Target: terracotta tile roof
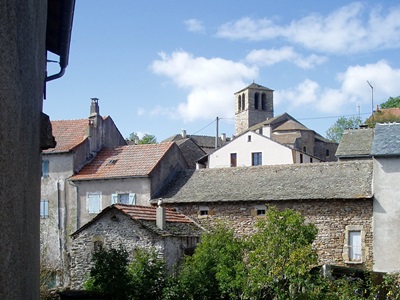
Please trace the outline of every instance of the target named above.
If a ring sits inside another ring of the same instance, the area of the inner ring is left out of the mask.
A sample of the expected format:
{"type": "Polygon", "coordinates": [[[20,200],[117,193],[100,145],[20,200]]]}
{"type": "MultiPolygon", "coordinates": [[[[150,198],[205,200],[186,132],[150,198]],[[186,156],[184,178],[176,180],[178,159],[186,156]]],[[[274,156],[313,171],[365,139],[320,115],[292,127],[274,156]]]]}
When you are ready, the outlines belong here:
{"type": "MultiPolygon", "coordinates": [[[[114,204],[105,208],[95,217],[72,234],[70,236],[75,236],[89,227],[103,217],[111,216],[110,215],[114,209],[126,215],[136,222],[140,224],[145,228],[155,233],[164,236],[169,235],[185,237],[189,236],[194,237],[199,237],[204,230],[186,216],[178,212],[174,209],[166,208],[166,228],[162,230],[156,226],[156,206],[142,206],[118,204],[114,204]]],[[[114,223],[118,226],[118,222],[114,223]]]]}
{"type": "MultiPolygon", "coordinates": [[[[139,220],[156,221],[156,207],[152,206],[144,206],[130,205],[116,204],[113,206],[127,215],[129,215],[132,219],[139,220]]],[[[166,222],[187,223],[191,223],[191,221],[184,215],[170,208],[166,208],[166,222]]]]}
{"type": "Polygon", "coordinates": [[[43,153],[51,153],[68,152],[72,150],[77,146],[83,142],[87,138],[85,135],[88,124],[88,119],[80,119],[76,120],[65,120],[53,121],[51,122],[53,135],[57,143],[56,147],[43,151],[43,153]]]}
{"type": "Polygon", "coordinates": [[[116,178],[139,177],[148,176],[161,159],[174,144],[175,143],[162,143],[158,144],[128,145],[113,148],[104,148],[99,152],[92,162],[83,167],[79,173],[71,177],[72,180],[84,180],[99,179],[116,178]]]}

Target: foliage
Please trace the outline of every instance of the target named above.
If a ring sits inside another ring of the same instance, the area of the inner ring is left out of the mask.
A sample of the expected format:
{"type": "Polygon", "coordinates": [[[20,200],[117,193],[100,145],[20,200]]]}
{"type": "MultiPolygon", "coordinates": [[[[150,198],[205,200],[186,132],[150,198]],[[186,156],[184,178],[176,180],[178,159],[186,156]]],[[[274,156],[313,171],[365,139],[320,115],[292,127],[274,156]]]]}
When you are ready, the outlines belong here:
{"type": "Polygon", "coordinates": [[[162,292],[165,284],[166,268],[164,260],[159,258],[155,249],[149,250],[137,249],[135,254],[134,261],[129,265],[128,270],[130,279],[131,291],[130,289],[131,298],[129,299],[152,300],[162,299],[162,292]]]}
{"type": "Polygon", "coordinates": [[[336,122],[326,131],[326,138],[334,142],[339,143],[343,134],[345,130],[352,128],[358,128],[359,126],[362,122],[360,117],[353,116],[351,117],[342,117],[338,118],[336,122]]]}
{"type": "Polygon", "coordinates": [[[219,224],[212,232],[204,234],[201,242],[197,247],[193,256],[187,257],[182,268],[174,281],[177,286],[174,291],[170,286],[169,290],[177,293],[178,290],[184,299],[224,299],[229,297],[229,299],[239,299],[245,281],[246,269],[243,261],[244,249],[242,239],[235,237],[234,231],[219,224]]]}
{"type": "Polygon", "coordinates": [[[379,110],[375,112],[374,113],[371,117],[367,119],[365,123],[371,128],[374,128],[376,123],[385,123],[396,122],[400,122],[400,117],[393,114],[389,111],[383,111],[379,110]]]}
{"type": "Polygon", "coordinates": [[[387,101],[386,101],[381,104],[380,103],[380,108],[384,109],[393,108],[400,108],[400,96],[396,96],[398,97],[389,97],[387,101]]]}
{"type": "Polygon", "coordinates": [[[297,212],[287,209],[282,212],[270,206],[267,211],[265,219],[259,220],[256,224],[258,230],[249,240],[249,251],[247,262],[249,272],[248,285],[248,290],[249,296],[260,299],[273,296],[277,299],[287,299],[302,292],[304,287],[304,283],[310,280],[310,270],[317,262],[317,253],[312,249],[312,245],[317,233],[317,228],[312,224],[305,224],[305,219],[297,212]]]}
{"type": "Polygon", "coordinates": [[[132,132],[127,139],[125,140],[135,142],[136,140],[138,144],[156,144],[157,142],[156,137],[153,135],[147,133],[140,139],[137,133],[133,132],[132,132]]]}
{"type": "Polygon", "coordinates": [[[119,249],[109,248],[110,249],[101,248],[93,253],[93,259],[94,265],[90,271],[90,279],[85,283],[84,288],[88,290],[96,291],[108,296],[112,299],[127,299],[129,288],[128,259],[128,253],[121,245],[119,249]]]}

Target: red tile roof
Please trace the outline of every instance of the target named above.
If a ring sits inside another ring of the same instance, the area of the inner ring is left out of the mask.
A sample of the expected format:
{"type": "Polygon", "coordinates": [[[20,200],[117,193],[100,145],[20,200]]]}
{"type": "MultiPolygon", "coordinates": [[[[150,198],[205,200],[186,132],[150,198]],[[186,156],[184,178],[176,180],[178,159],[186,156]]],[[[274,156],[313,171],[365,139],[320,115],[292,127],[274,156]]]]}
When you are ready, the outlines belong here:
{"type": "Polygon", "coordinates": [[[43,151],[45,153],[51,153],[68,152],[72,150],[77,146],[83,142],[87,138],[85,135],[88,124],[88,119],[80,119],[76,120],[66,120],[52,121],[52,132],[55,139],[57,143],[56,147],[43,151]]]}
{"type": "MultiPolygon", "coordinates": [[[[156,207],[150,206],[125,205],[122,204],[115,204],[113,206],[127,215],[128,215],[133,219],[137,220],[156,221],[156,207]]],[[[166,212],[166,222],[185,223],[191,223],[191,221],[184,215],[170,208],[165,208],[166,212]]]]}
{"type": "Polygon", "coordinates": [[[81,180],[102,179],[135,177],[148,176],[161,159],[174,144],[175,143],[163,143],[159,144],[129,145],[115,147],[117,148],[105,148],[100,151],[92,162],[83,167],[80,172],[70,178],[73,180],[81,180]]]}

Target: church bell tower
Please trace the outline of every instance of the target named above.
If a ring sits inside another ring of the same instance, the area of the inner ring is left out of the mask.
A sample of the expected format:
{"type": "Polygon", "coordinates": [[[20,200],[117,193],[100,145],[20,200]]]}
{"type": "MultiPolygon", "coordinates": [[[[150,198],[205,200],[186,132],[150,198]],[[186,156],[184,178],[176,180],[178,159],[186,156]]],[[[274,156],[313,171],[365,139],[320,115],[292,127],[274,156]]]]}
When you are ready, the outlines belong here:
{"type": "Polygon", "coordinates": [[[266,120],[274,117],[273,102],[273,90],[257,84],[253,83],[245,88],[235,93],[235,135],[242,133],[250,127],[266,120]]]}

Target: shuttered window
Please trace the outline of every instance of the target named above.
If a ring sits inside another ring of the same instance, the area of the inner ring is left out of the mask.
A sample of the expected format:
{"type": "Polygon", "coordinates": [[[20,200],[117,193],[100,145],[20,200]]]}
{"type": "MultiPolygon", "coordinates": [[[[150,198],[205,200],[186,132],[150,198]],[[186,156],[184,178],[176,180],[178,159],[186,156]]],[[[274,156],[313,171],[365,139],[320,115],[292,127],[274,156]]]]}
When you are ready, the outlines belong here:
{"type": "Polygon", "coordinates": [[[101,197],[100,193],[88,193],[87,196],[87,208],[89,213],[99,213],[101,210],[101,197]]]}
{"type": "Polygon", "coordinates": [[[49,204],[48,200],[42,199],[41,198],[40,207],[40,217],[43,218],[48,218],[49,216],[49,204]]]}

